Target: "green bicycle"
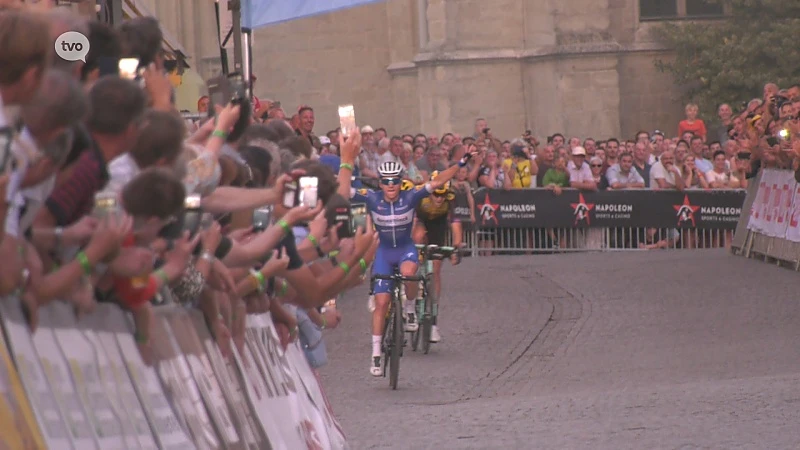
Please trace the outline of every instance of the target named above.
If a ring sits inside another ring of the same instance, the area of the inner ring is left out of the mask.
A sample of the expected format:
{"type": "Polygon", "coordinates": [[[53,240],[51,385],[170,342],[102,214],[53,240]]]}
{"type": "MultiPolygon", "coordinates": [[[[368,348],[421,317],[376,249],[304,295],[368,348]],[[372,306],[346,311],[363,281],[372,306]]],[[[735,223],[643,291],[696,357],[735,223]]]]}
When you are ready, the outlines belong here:
{"type": "Polygon", "coordinates": [[[451,247],[432,245],[425,245],[417,244],[416,246],[420,253],[419,275],[422,279],[421,291],[423,300],[422,304],[417,304],[417,314],[419,325],[417,331],[412,332],[412,350],[416,351],[419,346],[420,340],[422,341],[422,350],[424,354],[428,354],[430,349],[431,330],[435,323],[438,312],[438,300],[435,293],[433,275],[433,261],[446,259],[455,254],[461,256],[457,248],[451,247]]]}

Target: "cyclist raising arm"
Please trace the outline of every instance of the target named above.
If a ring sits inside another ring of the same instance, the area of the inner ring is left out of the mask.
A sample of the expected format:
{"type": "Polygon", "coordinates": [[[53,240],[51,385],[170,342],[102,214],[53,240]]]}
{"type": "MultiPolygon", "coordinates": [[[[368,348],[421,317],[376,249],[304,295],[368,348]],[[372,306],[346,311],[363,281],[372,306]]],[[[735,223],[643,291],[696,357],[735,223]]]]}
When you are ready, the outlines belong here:
{"type": "MultiPolygon", "coordinates": [[[[401,191],[402,175],[402,168],[397,162],[384,162],[379,168],[380,184],[381,190],[368,193],[366,197],[367,210],[370,214],[369,219],[379,234],[379,244],[373,268],[373,275],[392,275],[394,266],[399,266],[401,275],[410,277],[416,275],[418,264],[418,253],[411,235],[416,208],[421,201],[452,178],[460,167],[465,165],[471,155],[467,155],[458,164],[442,172],[437,179],[411,190],[401,191]]],[[[384,321],[389,305],[392,282],[388,280],[378,280],[373,287],[376,307],[373,313],[372,336],[372,354],[370,371],[373,376],[382,376],[381,338],[383,333],[384,321]]],[[[406,284],[406,291],[409,298],[415,298],[418,290],[417,283],[411,282],[406,284]]],[[[415,307],[414,302],[406,302],[406,311],[411,313],[409,320],[413,318],[415,307]]]]}

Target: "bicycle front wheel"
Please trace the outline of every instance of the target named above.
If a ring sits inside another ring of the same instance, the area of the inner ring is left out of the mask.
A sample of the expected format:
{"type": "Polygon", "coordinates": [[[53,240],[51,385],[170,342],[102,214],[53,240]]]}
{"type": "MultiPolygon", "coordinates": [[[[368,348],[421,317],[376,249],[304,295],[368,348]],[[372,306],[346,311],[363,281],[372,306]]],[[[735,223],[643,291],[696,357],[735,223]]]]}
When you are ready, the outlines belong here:
{"type": "Polygon", "coordinates": [[[437,299],[435,296],[433,281],[432,277],[427,277],[426,282],[427,286],[424,305],[424,319],[421,325],[421,329],[422,349],[424,354],[428,354],[430,349],[430,342],[434,318],[433,313],[433,306],[437,299]]]}
{"type": "Polygon", "coordinates": [[[392,310],[393,332],[393,345],[390,357],[390,386],[393,390],[397,389],[399,374],[399,363],[403,345],[404,343],[404,328],[402,316],[402,308],[399,296],[396,296],[393,300],[392,310]]]}

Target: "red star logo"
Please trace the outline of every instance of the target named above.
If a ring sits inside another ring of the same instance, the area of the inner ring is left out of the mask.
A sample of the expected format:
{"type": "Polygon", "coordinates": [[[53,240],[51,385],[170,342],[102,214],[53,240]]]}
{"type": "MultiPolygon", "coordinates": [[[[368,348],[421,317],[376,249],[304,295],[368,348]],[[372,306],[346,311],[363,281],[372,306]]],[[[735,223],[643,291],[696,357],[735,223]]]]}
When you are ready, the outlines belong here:
{"type": "Polygon", "coordinates": [[[480,209],[479,211],[483,225],[485,225],[489,220],[493,221],[496,226],[499,223],[495,212],[499,209],[499,204],[493,204],[490,199],[488,193],[487,193],[483,204],[479,205],[480,209]]]}
{"type": "Polygon", "coordinates": [[[701,208],[699,206],[695,206],[690,203],[687,195],[685,195],[683,203],[680,205],[673,205],[673,207],[676,211],[676,214],[678,218],[678,226],[685,222],[691,222],[693,228],[696,225],[694,213],[698,211],[701,208]]]}
{"type": "Polygon", "coordinates": [[[573,208],[573,214],[575,217],[575,225],[584,220],[588,226],[590,223],[590,217],[589,212],[595,208],[595,204],[587,204],[582,193],[579,193],[578,203],[571,203],[571,207],[573,208]]]}

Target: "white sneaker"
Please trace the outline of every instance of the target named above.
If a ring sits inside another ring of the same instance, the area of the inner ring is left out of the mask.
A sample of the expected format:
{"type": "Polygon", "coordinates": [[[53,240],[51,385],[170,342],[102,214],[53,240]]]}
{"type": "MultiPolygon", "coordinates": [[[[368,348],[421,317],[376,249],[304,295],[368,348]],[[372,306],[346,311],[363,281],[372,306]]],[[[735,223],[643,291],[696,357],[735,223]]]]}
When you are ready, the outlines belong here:
{"type": "Polygon", "coordinates": [[[431,329],[431,333],[430,340],[431,343],[436,343],[440,342],[441,338],[441,336],[437,325],[433,325],[431,329]]]}
{"type": "Polygon", "coordinates": [[[371,375],[375,377],[379,377],[383,375],[383,367],[382,356],[371,356],[371,362],[370,371],[371,375]]]}
{"type": "Polygon", "coordinates": [[[414,313],[407,313],[406,316],[407,316],[405,326],[405,331],[410,332],[415,332],[417,331],[419,326],[418,325],[416,318],[416,314],[414,313]]]}
{"type": "Polygon", "coordinates": [[[368,301],[368,309],[370,313],[374,312],[376,308],[374,295],[370,295],[368,301]]]}

